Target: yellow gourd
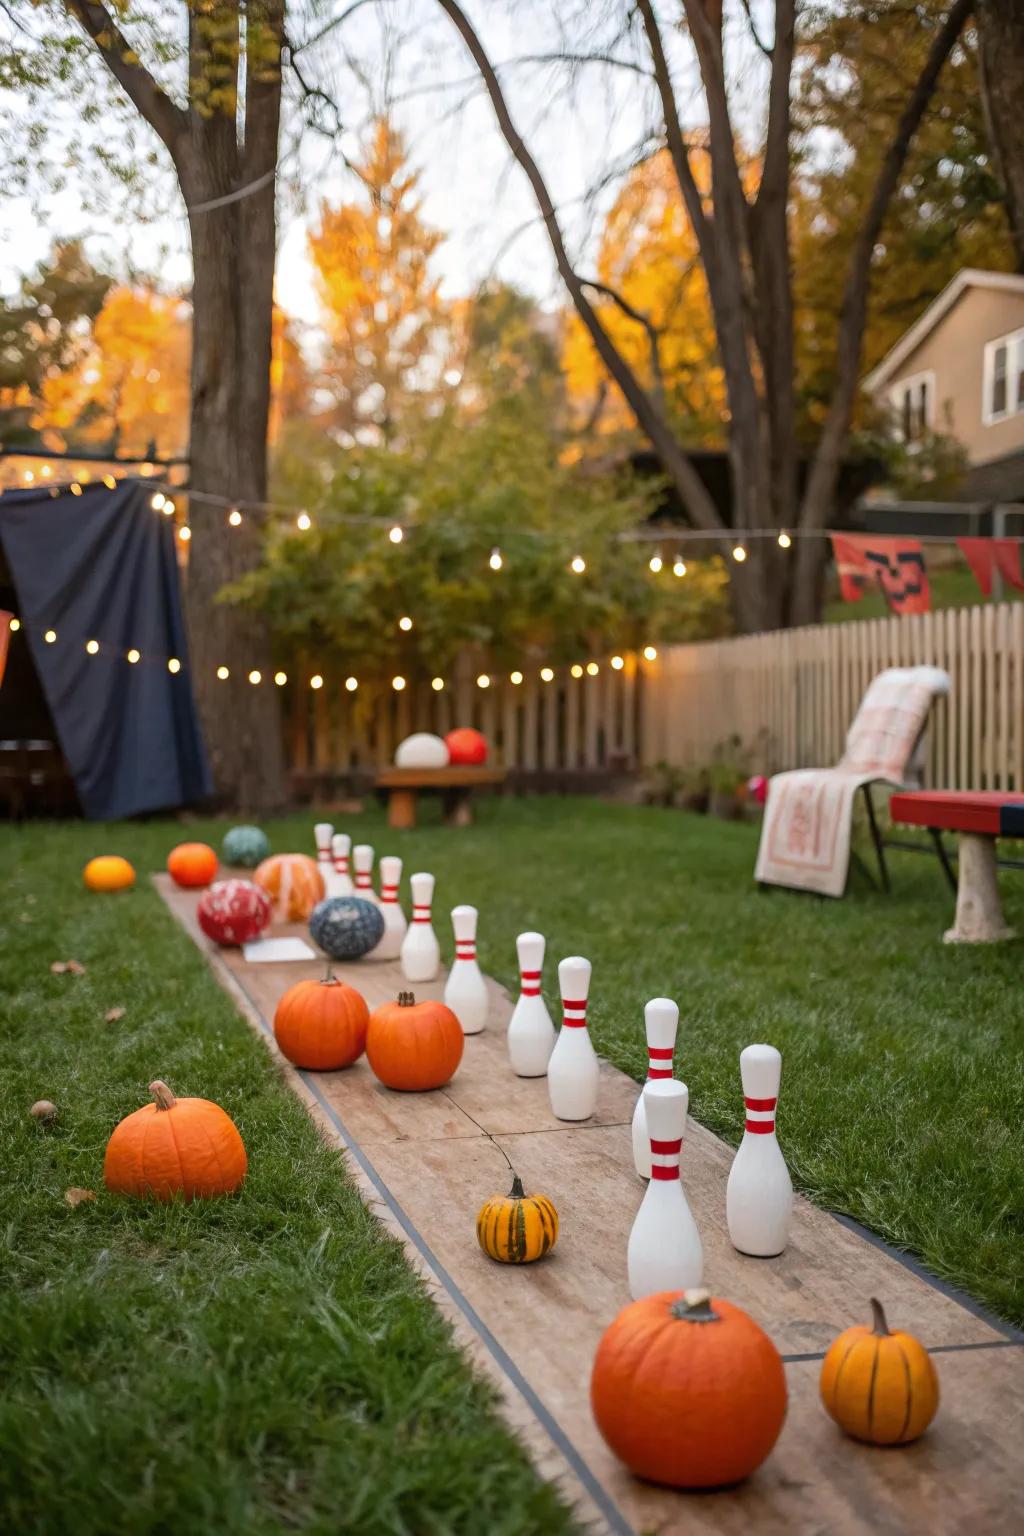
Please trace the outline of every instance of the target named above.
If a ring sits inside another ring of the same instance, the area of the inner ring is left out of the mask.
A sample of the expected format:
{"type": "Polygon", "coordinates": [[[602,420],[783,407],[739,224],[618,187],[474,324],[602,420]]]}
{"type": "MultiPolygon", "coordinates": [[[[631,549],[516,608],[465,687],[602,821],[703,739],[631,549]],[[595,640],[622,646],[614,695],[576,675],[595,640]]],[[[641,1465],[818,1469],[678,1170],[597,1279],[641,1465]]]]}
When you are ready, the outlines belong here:
{"type": "Polygon", "coordinates": [[[552,1202],[543,1195],[527,1196],[519,1176],[514,1174],[512,1188],[508,1197],[493,1197],[484,1204],[477,1217],[477,1234],[480,1247],[491,1258],[499,1262],[517,1264],[532,1262],[544,1256],[554,1247],[558,1233],[558,1217],[552,1202]]]}
{"type": "Polygon", "coordinates": [[[825,1354],[820,1381],[820,1394],[827,1412],[850,1436],[874,1445],[903,1445],[923,1435],[938,1409],[939,1385],[935,1368],[925,1348],[909,1333],[889,1330],[881,1303],[872,1297],[873,1327],[853,1326],[840,1335],[825,1354]]]}

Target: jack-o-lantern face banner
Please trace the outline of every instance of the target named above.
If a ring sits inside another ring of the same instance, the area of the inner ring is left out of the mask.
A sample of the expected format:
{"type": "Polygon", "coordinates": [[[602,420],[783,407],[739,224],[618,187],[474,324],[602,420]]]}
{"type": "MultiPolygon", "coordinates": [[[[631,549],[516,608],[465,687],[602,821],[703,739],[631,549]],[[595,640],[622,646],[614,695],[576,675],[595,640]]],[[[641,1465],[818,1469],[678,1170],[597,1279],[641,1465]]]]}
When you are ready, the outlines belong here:
{"type": "Polygon", "coordinates": [[[883,536],[848,536],[832,535],[833,552],[840,580],[841,595],[845,601],[858,602],[866,591],[877,585],[883,593],[891,611],[900,615],[930,612],[930,590],[920,541],[915,539],[883,536]]]}
{"type": "Polygon", "coordinates": [[[1013,538],[976,538],[960,537],[956,543],[967,560],[983,595],[988,598],[992,592],[994,572],[998,573],[1008,584],[1018,590],[1024,590],[1024,580],[1021,573],[1020,540],[1013,538]]]}

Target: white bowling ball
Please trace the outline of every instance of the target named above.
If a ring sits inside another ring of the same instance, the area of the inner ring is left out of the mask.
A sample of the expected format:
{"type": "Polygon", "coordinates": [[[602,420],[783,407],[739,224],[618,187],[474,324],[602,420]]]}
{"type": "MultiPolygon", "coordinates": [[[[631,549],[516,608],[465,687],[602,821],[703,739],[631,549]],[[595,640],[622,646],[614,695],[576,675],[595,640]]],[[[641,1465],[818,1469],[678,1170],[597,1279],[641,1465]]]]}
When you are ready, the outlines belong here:
{"type": "Polygon", "coordinates": [[[395,754],[395,766],[402,768],[439,768],[448,766],[449,760],[448,748],[442,738],[431,733],[419,732],[411,735],[403,740],[398,747],[395,754]]]}

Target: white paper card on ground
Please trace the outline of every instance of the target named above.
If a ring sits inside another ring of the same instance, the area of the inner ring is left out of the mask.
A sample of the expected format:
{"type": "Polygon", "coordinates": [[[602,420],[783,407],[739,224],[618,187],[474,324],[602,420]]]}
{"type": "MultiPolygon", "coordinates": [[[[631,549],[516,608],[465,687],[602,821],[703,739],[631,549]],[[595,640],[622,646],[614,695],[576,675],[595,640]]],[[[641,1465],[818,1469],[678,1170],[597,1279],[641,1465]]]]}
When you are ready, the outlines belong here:
{"type": "Polygon", "coordinates": [[[281,937],[253,941],[242,946],[243,957],[247,963],[263,963],[312,960],[317,958],[316,952],[301,937],[281,937]]]}

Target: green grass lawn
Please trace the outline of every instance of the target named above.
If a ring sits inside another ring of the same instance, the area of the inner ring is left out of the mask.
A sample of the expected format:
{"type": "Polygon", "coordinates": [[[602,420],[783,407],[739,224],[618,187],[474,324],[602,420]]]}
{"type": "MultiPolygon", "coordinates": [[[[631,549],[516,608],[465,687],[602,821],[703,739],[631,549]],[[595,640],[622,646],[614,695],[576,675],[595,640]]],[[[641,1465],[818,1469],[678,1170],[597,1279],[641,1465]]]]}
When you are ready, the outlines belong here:
{"type": "MultiPolygon", "coordinates": [[[[122,852],[147,872],[185,835],[218,841],[227,823],[34,826],[0,833],[7,879],[3,918],[3,1311],[0,1315],[0,1504],[7,1528],[84,1533],[180,1531],[561,1532],[569,1518],[497,1421],[395,1244],[381,1234],[271,1063],[144,880],[125,896],[93,897],[79,886],[81,864],[100,851],[122,852]],[[250,1175],[240,1197],[204,1207],[139,1205],[102,1194],[102,1150],[114,1121],[144,1100],[152,1076],[219,1101],[236,1119],[250,1151],[250,1175]],[[61,1106],[57,1127],[43,1131],[26,1114],[39,1096],[61,1106]],[[97,1202],[69,1209],[62,1198],[69,1185],[97,1189],[97,1202]],[[82,977],[50,975],[50,961],[75,957],[88,968],[82,977]]],[[[447,910],[459,900],[479,905],[481,963],[506,983],[515,983],[515,933],[536,926],[548,936],[547,995],[554,1000],[557,958],[576,951],[594,960],[591,1019],[598,1049],[637,1078],[645,1071],[642,1006],[652,994],[675,996],[681,1006],[681,1058],[694,1116],[735,1143],[741,1128],[737,1051],[758,1038],[779,1045],[785,1058],[778,1128],[796,1183],[816,1202],[858,1218],[1006,1317],[1024,1323],[1022,944],[957,949],[940,943],[952,906],[935,861],[893,854],[894,895],[884,898],[859,878],[841,903],[753,887],[756,827],[592,801],[550,799],[483,803],[476,827],[389,833],[377,811],[344,820],[345,829],[438,874],[437,930],[450,950],[447,910]]],[[[313,813],[267,825],[276,849],[311,849],[313,813]]],[[[1024,929],[1024,874],[1005,874],[1007,918],[1024,929]]]]}

